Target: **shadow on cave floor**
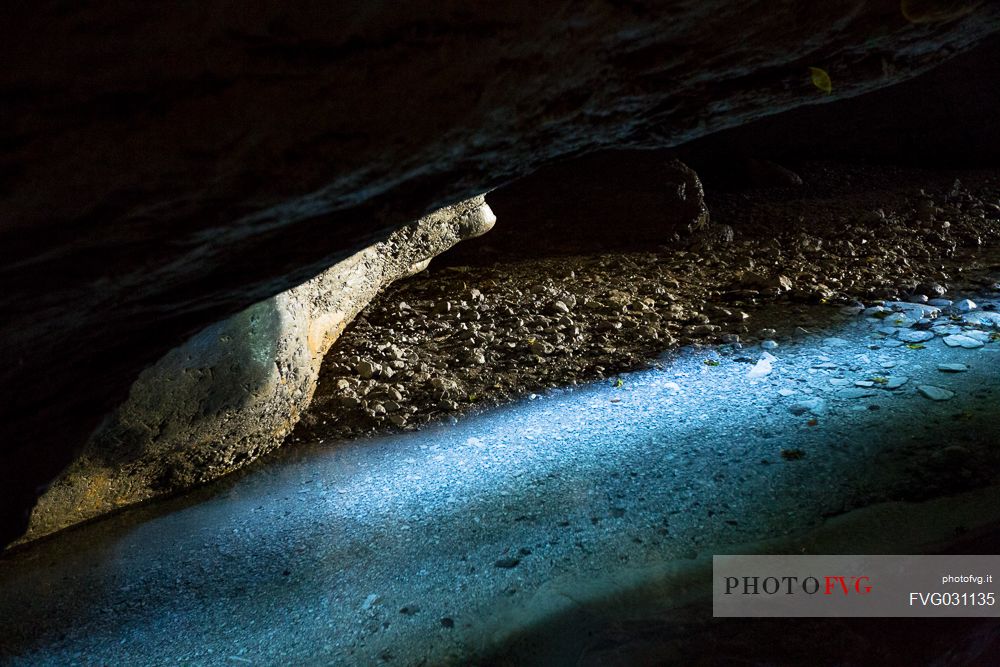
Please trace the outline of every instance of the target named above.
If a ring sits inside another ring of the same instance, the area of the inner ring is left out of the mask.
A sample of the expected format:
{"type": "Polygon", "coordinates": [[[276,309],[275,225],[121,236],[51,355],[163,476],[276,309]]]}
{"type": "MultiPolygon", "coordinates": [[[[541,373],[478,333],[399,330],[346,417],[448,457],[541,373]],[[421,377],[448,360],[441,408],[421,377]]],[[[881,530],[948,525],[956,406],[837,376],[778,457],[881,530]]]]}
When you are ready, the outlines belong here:
{"type": "MultiPolygon", "coordinates": [[[[295,447],[242,476],[183,498],[64,533],[0,560],[0,655],[10,664],[567,664],[795,664],[811,647],[824,646],[828,656],[810,656],[815,664],[907,664],[980,664],[997,650],[997,624],[946,620],[925,623],[712,621],[703,602],[711,553],[746,551],[902,553],[939,550],[964,534],[984,535],[1000,522],[1000,453],[995,446],[1000,410],[1000,343],[989,341],[977,349],[952,348],[937,339],[917,348],[894,342],[881,321],[831,309],[828,324],[775,350],[769,374],[750,377],[760,358],[687,347],[667,354],[649,369],[492,409],[449,425],[326,446],[295,447]],[[949,400],[931,401],[916,388],[930,384],[955,393],[949,400]],[[842,633],[845,642],[815,639],[823,631],[842,633]],[[937,365],[955,363],[969,370],[945,374],[937,365]],[[915,643],[920,629],[932,638],[915,643]]],[[[976,295],[984,308],[1000,297],[976,295]]]]}

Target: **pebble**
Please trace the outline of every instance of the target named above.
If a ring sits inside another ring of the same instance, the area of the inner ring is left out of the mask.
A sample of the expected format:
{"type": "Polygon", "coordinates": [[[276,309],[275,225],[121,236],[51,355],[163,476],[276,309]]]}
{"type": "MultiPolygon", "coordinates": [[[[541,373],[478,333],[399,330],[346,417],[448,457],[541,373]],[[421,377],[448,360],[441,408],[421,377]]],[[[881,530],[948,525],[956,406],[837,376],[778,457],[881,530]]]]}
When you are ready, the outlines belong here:
{"type": "Polygon", "coordinates": [[[907,376],[891,376],[887,378],[886,383],[882,385],[884,389],[891,390],[897,389],[907,383],[909,379],[907,376]]]}
{"type": "Polygon", "coordinates": [[[355,369],[359,376],[365,379],[369,379],[373,377],[376,372],[380,369],[379,365],[367,360],[363,360],[356,364],[355,369]]]}
{"type": "Polygon", "coordinates": [[[919,393],[930,400],[939,401],[943,401],[951,399],[955,395],[952,391],[931,385],[919,385],[917,388],[919,393]]]}
{"type": "Polygon", "coordinates": [[[977,309],[977,304],[969,299],[963,299],[954,304],[953,307],[954,310],[960,313],[967,313],[977,309]]]}
{"type": "Polygon", "coordinates": [[[949,373],[956,373],[965,372],[970,369],[967,365],[959,363],[942,363],[937,365],[938,371],[949,373]]]}
{"type": "Polygon", "coordinates": [[[964,321],[970,324],[1000,328],[1000,313],[996,312],[978,310],[964,315],[964,321]]]}
{"type": "Polygon", "coordinates": [[[841,398],[852,399],[864,398],[876,395],[876,391],[872,389],[856,387],[852,388],[848,388],[841,390],[836,395],[841,398]]]}
{"type": "Polygon", "coordinates": [[[825,404],[823,400],[817,398],[813,398],[796,402],[789,406],[789,411],[794,415],[798,416],[806,413],[821,414],[825,411],[825,404]]]}
{"type": "Polygon", "coordinates": [[[884,317],[883,321],[888,325],[907,328],[913,326],[919,318],[910,317],[906,313],[900,312],[894,312],[884,317]]]}
{"type": "Polygon", "coordinates": [[[984,343],[966,335],[954,334],[943,337],[944,343],[950,347],[959,347],[967,349],[974,349],[983,347],[984,343]]]}
{"type": "Polygon", "coordinates": [[[748,372],[747,377],[751,379],[757,379],[768,375],[773,371],[772,361],[776,358],[766,352],[765,352],[752,369],[748,372]]]}
{"type": "Polygon", "coordinates": [[[931,330],[936,334],[941,336],[957,334],[961,334],[963,331],[962,326],[951,324],[934,325],[931,330]]]}
{"type": "Polygon", "coordinates": [[[925,317],[932,318],[937,317],[940,313],[940,309],[936,307],[925,304],[895,301],[885,302],[885,306],[892,310],[906,313],[908,316],[915,320],[925,317]]]}
{"type": "Polygon", "coordinates": [[[765,350],[772,350],[776,349],[780,346],[776,341],[772,340],[765,340],[760,343],[760,347],[765,350]]]}
{"type": "Polygon", "coordinates": [[[927,341],[934,338],[934,333],[927,331],[915,331],[912,330],[899,332],[897,336],[899,340],[909,343],[917,343],[927,341]]]}

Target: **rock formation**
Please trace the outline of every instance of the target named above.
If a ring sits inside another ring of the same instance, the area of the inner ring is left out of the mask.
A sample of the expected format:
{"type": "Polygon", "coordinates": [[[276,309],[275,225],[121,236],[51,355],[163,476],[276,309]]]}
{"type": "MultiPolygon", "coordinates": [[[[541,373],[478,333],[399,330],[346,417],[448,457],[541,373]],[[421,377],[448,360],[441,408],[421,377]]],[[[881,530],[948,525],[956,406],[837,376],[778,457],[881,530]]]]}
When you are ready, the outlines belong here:
{"type": "Polygon", "coordinates": [[[431,259],[457,242],[487,232],[496,220],[481,196],[441,210],[397,230],[386,239],[351,256],[303,284],[257,304],[228,319],[209,326],[142,372],[130,391],[129,398],[90,439],[83,452],[37,502],[26,539],[31,539],[124,506],[220,477],[280,445],[312,398],[324,355],[351,321],[385,285],[423,270],[431,259]]]}

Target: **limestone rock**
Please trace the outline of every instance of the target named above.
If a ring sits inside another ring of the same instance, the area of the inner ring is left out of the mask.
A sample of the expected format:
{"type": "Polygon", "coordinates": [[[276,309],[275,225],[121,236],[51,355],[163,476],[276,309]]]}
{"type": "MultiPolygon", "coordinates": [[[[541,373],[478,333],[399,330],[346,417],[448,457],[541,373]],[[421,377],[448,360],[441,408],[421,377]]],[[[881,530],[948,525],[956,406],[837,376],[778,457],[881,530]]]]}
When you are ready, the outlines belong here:
{"type": "MultiPolygon", "coordinates": [[[[335,265],[312,280],[255,305],[229,319],[206,328],[142,373],[131,389],[129,398],[89,441],[82,454],[38,501],[26,538],[31,539],[118,508],[216,478],[250,462],[280,445],[312,398],[323,356],[345,327],[384,286],[411,273],[414,264],[420,264],[462,240],[487,232],[496,220],[482,196],[441,210],[399,229],[386,239],[335,265]]],[[[370,360],[361,360],[354,369],[361,378],[386,377],[392,370],[370,360]]],[[[397,411],[399,404],[389,401],[372,407],[381,413],[397,411]]],[[[385,354],[396,359],[401,353],[390,345],[385,354]]],[[[392,421],[405,424],[405,417],[392,421]]]]}

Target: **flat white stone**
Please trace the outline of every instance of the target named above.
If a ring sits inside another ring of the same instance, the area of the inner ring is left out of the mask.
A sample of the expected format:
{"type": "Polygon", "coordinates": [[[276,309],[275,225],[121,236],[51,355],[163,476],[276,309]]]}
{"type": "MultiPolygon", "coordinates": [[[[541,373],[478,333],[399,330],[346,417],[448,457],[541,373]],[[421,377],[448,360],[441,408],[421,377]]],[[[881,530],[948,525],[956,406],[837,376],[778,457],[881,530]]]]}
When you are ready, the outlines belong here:
{"type": "Polygon", "coordinates": [[[953,324],[940,324],[932,327],[932,330],[935,334],[944,336],[945,335],[959,334],[964,330],[961,326],[953,324]]]}
{"type": "Polygon", "coordinates": [[[967,365],[959,363],[942,363],[937,366],[938,370],[942,372],[953,373],[965,372],[970,369],[967,365]]]}
{"type": "Polygon", "coordinates": [[[959,347],[967,349],[974,349],[983,347],[984,343],[969,336],[958,334],[954,335],[949,335],[943,338],[944,343],[950,347],[959,347]]]}
{"type": "Polygon", "coordinates": [[[902,386],[908,382],[909,378],[905,376],[891,376],[887,378],[887,382],[882,386],[888,390],[893,390],[898,388],[902,386]]]}
{"type": "Polygon", "coordinates": [[[963,320],[968,323],[980,326],[987,326],[996,328],[1000,328],[1000,312],[979,310],[965,314],[963,320]]]}
{"type": "Polygon", "coordinates": [[[836,395],[841,398],[852,399],[864,398],[876,395],[877,391],[872,389],[853,387],[855,388],[848,388],[841,390],[836,395]]]}
{"type": "Polygon", "coordinates": [[[968,330],[961,334],[984,343],[990,342],[991,337],[989,333],[983,331],[977,330],[968,330]]]}
{"type": "Polygon", "coordinates": [[[891,301],[884,304],[892,310],[904,312],[914,320],[924,317],[937,317],[940,312],[939,308],[927,304],[923,304],[907,302],[899,302],[891,301]]]}
{"type": "Polygon", "coordinates": [[[899,340],[909,343],[914,343],[923,342],[934,338],[934,333],[927,331],[916,331],[910,330],[908,331],[902,331],[898,333],[899,340]]]}
{"type": "Polygon", "coordinates": [[[930,400],[939,401],[943,401],[948,400],[954,397],[955,393],[949,390],[930,385],[918,385],[917,389],[919,393],[930,400]]]}

